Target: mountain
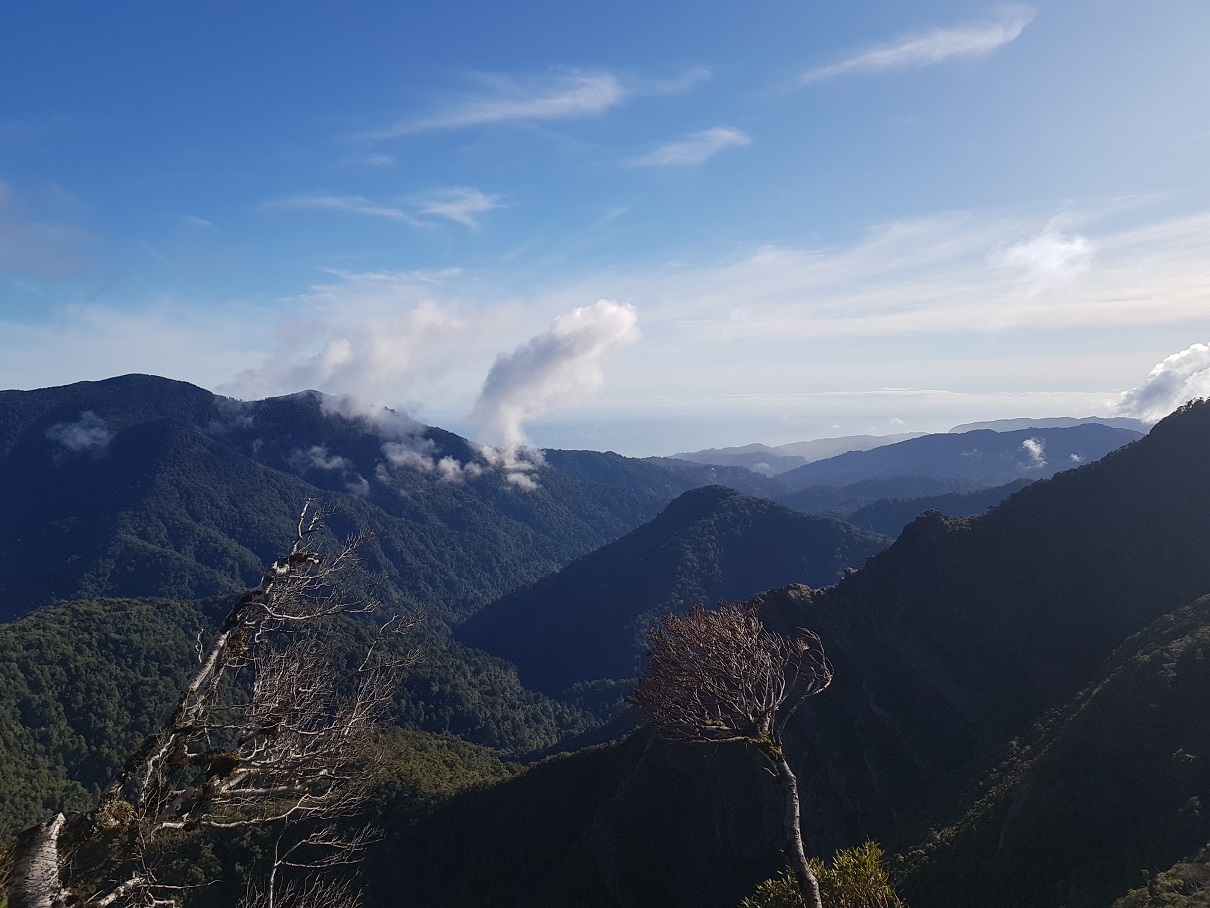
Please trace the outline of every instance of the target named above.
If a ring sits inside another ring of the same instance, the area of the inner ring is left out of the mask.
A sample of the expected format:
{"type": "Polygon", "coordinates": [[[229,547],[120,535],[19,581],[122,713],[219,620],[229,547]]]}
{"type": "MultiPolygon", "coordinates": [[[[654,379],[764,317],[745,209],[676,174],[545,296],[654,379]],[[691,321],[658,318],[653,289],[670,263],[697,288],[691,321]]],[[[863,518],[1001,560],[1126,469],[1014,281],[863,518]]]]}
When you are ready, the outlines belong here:
{"type": "Polygon", "coordinates": [[[742,467],[710,465],[659,457],[630,458],[611,452],[600,453],[592,451],[547,449],[543,453],[546,464],[567,475],[580,480],[597,483],[610,487],[642,492],[670,499],[688,490],[709,485],[724,485],[748,495],[770,498],[787,491],[781,484],[742,467]]]}
{"type": "Polygon", "coordinates": [[[780,475],[778,480],[793,490],[816,486],[843,486],[867,479],[882,479],[903,476],[924,476],[964,481],[985,487],[1003,484],[1021,478],[1043,478],[1094,460],[1142,436],[1138,432],[1095,424],[1087,424],[1068,428],[1019,430],[1010,432],[979,430],[964,433],[928,435],[862,452],[850,452],[802,466],[780,475]]]}
{"type": "Polygon", "coordinates": [[[1030,483],[1029,479],[1019,479],[1001,486],[969,492],[959,492],[916,498],[899,498],[881,499],[861,507],[845,515],[846,522],[865,530],[896,538],[905,527],[926,511],[936,511],[953,516],[976,516],[999,504],[1004,500],[1030,483]]]}
{"type": "Polygon", "coordinates": [[[1134,431],[1143,434],[1149,429],[1150,424],[1138,419],[1126,417],[1049,417],[1036,419],[1026,418],[1005,419],[964,424],[951,428],[950,433],[962,433],[983,429],[1003,432],[1042,428],[1063,428],[1089,424],[1097,424],[1134,431]]]}
{"type": "MultiPolygon", "coordinates": [[[[1205,702],[1207,602],[1185,609],[1210,586],[1210,404],[1196,402],[1159,423],[1147,437],[1086,466],[1034,482],[982,517],[960,518],[929,513],[913,522],[892,546],[827,590],[792,587],[757,598],[767,624],[786,633],[802,625],[818,632],[836,669],[832,688],[805,704],[787,728],[785,751],[800,779],[807,850],[820,855],[871,837],[910,849],[907,888],[913,908],[941,908],[957,904],[1030,904],[1098,908],[1140,881],[1138,870],[1172,868],[1210,840],[1205,818],[1205,702]]],[[[666,904],[728,907],[777,868],[778,801],[754,762],[744,763],[743,751],[660,746],[641,737],[541,765],[512,781],[451,803],[423,826],[394,840],[390,872],[415,874],[420,891],[431,885],[418,863],[432,859],[447,888],[442,904],[586,905],[619,908],[666,904]],[[408,855],[418,837],[456,842],[457,875],[431,853],[408,855]],[[510,840],[497,856],[485,843],[502,834],[510,840]],[[548,816],[549,794],[564,821],[548,816]]],[[[594,602],[617,602],[628,581],[620,560],[613,574],[596,579],[594,602]]],[[[557,672],[567,640],[601,633],[593,626],[544,639],[543,650],[557,672]]]]}
{"type": "Polygon", "coordinates": [[[749,597],[761,589],[798,581],[822,586],[836,581],[848,567],[858,566],[888,543],[884,538],[860,532],[836,520],[799,514],[767,500],[755,499],[723,487],[708,487],[684,493],[652,521],[536,583],[487,606],[456,629],[458,640],[514,662],[525,685],[555,695],[578,682],[635,677],[646,629],[664,613],[686,610],[694,604],[749,597]]]}
{"type": "Polygon", "coordinates": [[[779,493],[775,499],[788,507],[805,513],[822,514],[847,519],[848,515],[861,508],[881,502],[934,498],[978,492],[982,487],[978,482],[948,477],[913,475],[899,475],[886,478],[861,479],[850,484],[837,486],[825,485],[810,486],[796,491],[779,493]]]}
{"type": "Polygon", "coordinates": [[[128,376],[39,391],[0,393],[0,500],[6,501],[6,519],[0,527],[0,557],[23,568],[0,576],[0,619],[10,619],[44,603],[79,596],[200,598],[246,587],[281,549],[304,500],[317,495],[340,503],[342,511],[331,523],[337,534],[357,528],[373,534],[365,554],[370,568],[384,578],[386,597],[397,604],[423,604],[438,616],[453,620],[639,525],[659,512],[671,495],[612,488],[541,466],[524,473],[489,464],[468,442],[440,429],[416,426],[385,410],[358,412],[345,402],[312,392],[248,403],[221,398],[194,386],[147,376],[128,376]]]}
{"type": "Polygon", "coordinates": [[[672,459],[708,464],[742,467],[769,477],[775,476],[801,465],[849,451],[862,451],[916,437],[923,433],[903,433],[887,436],[860,435],[821,439],[770,446],[757,443],[743,446],[704,450],[672,455],[672,459]]]}

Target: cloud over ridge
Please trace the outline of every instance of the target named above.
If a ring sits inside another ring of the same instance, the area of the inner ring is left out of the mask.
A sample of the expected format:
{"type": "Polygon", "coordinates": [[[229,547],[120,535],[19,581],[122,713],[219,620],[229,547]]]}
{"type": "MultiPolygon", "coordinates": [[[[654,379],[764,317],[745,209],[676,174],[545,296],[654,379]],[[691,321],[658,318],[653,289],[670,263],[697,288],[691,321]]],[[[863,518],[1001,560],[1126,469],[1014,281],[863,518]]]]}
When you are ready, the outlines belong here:
{"type": "Polygon", "coordinates": [[[523,426],[524,422],[558,407],[572,403],[599,389],[603,382],[602,361],[608,353],[638,339],[637,314],[633,306],[603,299],[591,306],[581,307],[555,319],[549,330],[530,339],[511,352],[498,354],[484,382],[474,410],[474,419],[486,431],[493,442],[502,444],[507,451],[528,445],[523,426]]]}
{"type": "Polygon", "coordinates": [[[1191,399],[1210,397],[1210,344],[1196,343],[1186,349],[1168,356],[1154,367],[1143,384],[1123,393],[1115,408],[1120,415],[1136,417],[1148,422],[1157,421],[1191,399]]]}

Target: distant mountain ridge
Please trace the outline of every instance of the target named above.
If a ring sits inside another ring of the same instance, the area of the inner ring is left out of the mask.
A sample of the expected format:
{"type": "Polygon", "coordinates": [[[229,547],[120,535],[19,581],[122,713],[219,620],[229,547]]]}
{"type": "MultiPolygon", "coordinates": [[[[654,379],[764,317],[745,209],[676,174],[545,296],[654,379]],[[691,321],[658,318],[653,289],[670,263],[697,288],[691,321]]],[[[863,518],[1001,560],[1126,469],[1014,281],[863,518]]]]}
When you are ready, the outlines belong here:
{"type": "Polygon", "coordinates": [[[950,433],[962,433],[982,429],[1004,432],[1024,430],[1034,428],[1067,428],[1079,425],[1098,424],[1145,433],[1150,429],[1150,424],[1138,419],[1126,417],[1044,417],[1042,418],[1017,418],[968,423],[955,426],[950,429],[950,433]]]}
{"type": "Polygon", "coordinates": [[[1021,478],[1040,479],[1103,458],[1107,453],[1142,437],[1138,432],[1091,423],[1067,428],[1017,430],[1003,433],[985,429],[956,434],[945,433],[928,435],[862,452],[850,452],[799,467],[778,476],[778,481],[795,490],[816,486],[844,486],[863,480],[907,476],[943,477],[985,487],[1003,484],[1021,478]]]}
{"type": "Polygon", "coordinates": [[[743,467],[766,476],[772,477],[801,465],[850,451],[860,451],[917,437],[925,433],[902,433],[884,436],[860,435],[820,439],[769,446],[758,443],[737,447],[730,447],[675,454],[670,458],[705,464],[743,467]]]}

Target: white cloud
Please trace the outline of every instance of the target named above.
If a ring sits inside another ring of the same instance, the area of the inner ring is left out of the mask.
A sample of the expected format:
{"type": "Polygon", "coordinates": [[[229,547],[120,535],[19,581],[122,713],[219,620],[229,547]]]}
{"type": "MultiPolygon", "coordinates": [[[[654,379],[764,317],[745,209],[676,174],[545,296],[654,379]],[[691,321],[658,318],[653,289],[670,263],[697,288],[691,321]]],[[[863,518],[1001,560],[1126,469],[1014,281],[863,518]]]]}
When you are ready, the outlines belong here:
{"type": "Polygon", "coordinates": [[[856,73],[874,73],[923,67],[957,59],[984,56],[1015,40],[1036,15],[1035,9],[1018,6],[1002,7],[997,17],[987,21],[967,23],[902,37],[892,42],[876,46],[834,64],[814,69],[803,76],[803,81],[809,83],[856,73]]]}
{"type": "Polygon", "coordinates": [[[452,187],[437,190],[394,204],[377,203],[361,196],[346,196],[326,194],[303,194],[271,200],[262,204],[262,209],[271,210],[277,209],[296,210],[302,209],[334,211],[389,220],[420,228],[434,227],[433,222],[424,219],[421,215],[432,215],[460,223],[473,229],[479,226],[474,216],[501,207],[500,197],[465,187],[452,187]]]}
{"type": "Polygon", "coordinates": [[[443,217],[474,229],[479,226],[474,216],[501,207],[499,196],[487,194],[475,189],[460,187],[456,187],[432,193],[417,200],[420,213],[443,217]]]}
{"type": "Polygon", "coordinates": [[[319,444],[305,450],[299,449],[293,450],[287,459],[290,465],[301,472],[313,469],[324,471],[343,471],[354,467],[353,463],[343,456],[329,454],[327,447],[319,444]]]}
{"type": "Polygon", "coordinates": [[[574,71],[541,76],[517,77],[499,74],[480,75],[483,93],[451,104],[446,109],[427,117],[402,120],[388,128],[364,137],[370,139],[386,139],[429,130],[448,129],[513,122],[546,121],[599,114],[620,103],[626,93],[616,75],[602,71],[574,71]]]}
{"type": "Polygon", "coordinates": [[[303,194],[267,201],[261,207],[265,209],[306,209],[335,211],[362,215],[396,221],[419,227],[429,226],[424,222],[400,207],[375,203],[361,196],[346,196],[327,194],[303,194]]]}
{"type": "Polygon", "coordinates": [[[457,272],[411,273],[340,273],[332,283],[314,286],[309,293],[284,301],[277,347],[259,366],[243,371],[231,382],[220,386],[222,393],[247,399],[312,388],[333,395],[347,394],[411,409],[417,392],[423,400],[437,396],[433,386],[440,386],[456,366],[465,364],[468,348],[500,326],[500,316],[489,312],[472,318],[455,302],[433,298],[434,290],[457,278],[457,272]]]}
{"type": "Polygon", "coordinates": [[[1210,344],[1196,343],[1185,349],[1167,357],[1153,368],[1143,384],[1122,394],[1116,408],[1118,414],[1137,418],[1150,422],[1159,420],[1189,400],[1210,396],[1210,344]]]}
{"type": "Polygon", "coordinates": [[[1045,451],[1044,441],[1036,437],[1032,437],[1023,440],[1021,446],[1029,458],[1031,467],[1041,468],[1046,466],[1045,451]]]}
{"type": "Polygon", "coordinates": [[[346,492],[360,497],[368,496],[370,489],[368,481],[357,471],[353,462],[343,456],[331,454],[325,445],[316,445],[306,449],[297,449],[291,452],[287,460],[290,465],[301,474],[314,470],[340,473],[346,492]]]}
{"type": "Polygon", "coordinates": [[[879,225],[856,243],[843,247],[764,246],[724,264],[683,265],[605,286],[607,294],[626,297],[642,308],[649,324],[669,323],[691,343],[750,341],[787,342],[846,337],[877,337],[998,331],[1013,327],[1041,328],[1172,324],[1203,319],[1210,300],[1210,215],[1206,213],[1090,236],[1064,237],[1021,218],[946,214],[879,225]],[[1095,248],[1096,268],[1088,267],[1095,248]]]}
{"type": "Polygon", "coordinates": [[[472,77],[478,84],[477,92],[452,101],[434,114],[402,119],[386,128],[360,136],[364,140],[382,140],[428,131],[512,123],[543,122],[599,115],[633,97],[680,94],[711,77],[710,69],[697,67],[669,80],[638,79],[624,80],[616,74],[603,70],[568,70],[521,76],[483,72],[472,77]]]}
{"type": "Polygon", "coordinates": [[[1008,266],[1022,269],[1039,283],[1068,281],[1091,269],[1094,256],[1094,246],[1086,236],[1077,235],[1066,236],[1053,225],[1049,225],[1041,233],[1027,241],[1016,243],[1003,250],[995,258],[1008,266]]]}
{"type": "Polygon", "coordinates": [[[502,443],[507,452],[528,445],[523,426],[526,421],[561,406],[569,405],[598,390],[603,382],[602,361],[608,353],[637,339],[637,315],[633,306],[602,299],[591,306],[578,308],[556,319],[549,330],[528,340],[510,353],[499,353],[485,380],[475,407],[474,418],[493,441],[502,443]]]}
{"type": "Polygon", "coordinates": [[[99,455],[105,453],[114,434],[104,421],[92,410],[82,412],[79,420],[72,423],[58,423],[49,427],[45,434],[48,439],[56,442],[71,453],[99,455]]]}
{"type": "Polygon", "coordinates": [[[688,166],[702,163],[727,148],[744,146],[751,143],[751,139],[741,131],[725,127],[716,127],[692,135],[683,140],[666,144],[649,154],[632,159],[627,163],[632,167],[665,166],[688,166]]]}

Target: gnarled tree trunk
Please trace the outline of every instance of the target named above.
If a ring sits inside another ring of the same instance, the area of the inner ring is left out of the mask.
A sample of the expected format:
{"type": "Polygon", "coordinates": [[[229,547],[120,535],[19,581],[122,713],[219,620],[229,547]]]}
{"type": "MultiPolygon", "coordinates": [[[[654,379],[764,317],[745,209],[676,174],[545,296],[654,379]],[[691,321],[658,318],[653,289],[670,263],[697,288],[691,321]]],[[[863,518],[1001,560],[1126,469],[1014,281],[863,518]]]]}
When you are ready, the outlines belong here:
{"type": "Polygon", "coordinates": [[[775,764],[785,800],[784,822],[786,838],[786,854],[796,878],[801,894],[810,908],[822,908],[819,884],[807,861],[800,825],[801,814],[800,801],[796,778],[780,749],[770,757],[775,764]]]}
{"type": "Polygon", "coordinates": [[[10,908],[62,908],[66,903],[66,893],[60,880],[58,843],[60,834],[66,822],[65,816],[61,812],[52,819],[34,828],[28,840],[19,851],[8,883],[10,908]]]}

